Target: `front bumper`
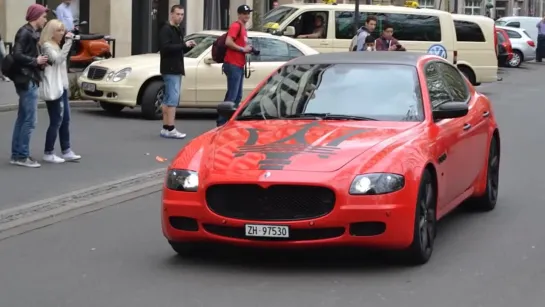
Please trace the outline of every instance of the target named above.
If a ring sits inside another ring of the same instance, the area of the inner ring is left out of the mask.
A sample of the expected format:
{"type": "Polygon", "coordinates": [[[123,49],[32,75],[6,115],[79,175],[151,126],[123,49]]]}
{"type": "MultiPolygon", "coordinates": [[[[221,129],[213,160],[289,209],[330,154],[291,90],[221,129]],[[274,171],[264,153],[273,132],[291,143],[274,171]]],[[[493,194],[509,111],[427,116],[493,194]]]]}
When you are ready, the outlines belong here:
{"type": "Polygon", "coordinates": [[[415,214],[416,192],[407,186],[402,190],[391,194],[378,196],[353,196],[343,191],[334,189],[336,196],[335,208],[327,215],[317,218],[293,221],[267,221],[235,219],[221,216],[211,211],[207,205],[204,192],[195,193],[174,191],[164,188],[162,200],[162,228],[164,236],[170,241],[177,242],[210,242],[259,247],[359,246],[392,249],[400,249],[408,247],[412,243],[415,214]],[[246,237],[245,230],[245,224],[272,225],[289,226],[290,238],[264,238],[246,237]]]}
{"type": "Polygon", "coordinates": [[[82,98],[84,99],[100,101],[124,105],[127,106],[136,106],[139,87],[122,83],[107,82],[102,80],[92,80],[84,77],[80,77],[77,82],[80,89],[82,98]],[[87,91],[82,88],[83,82],[93,84],[97,87],[95,91],[87,91]]]}

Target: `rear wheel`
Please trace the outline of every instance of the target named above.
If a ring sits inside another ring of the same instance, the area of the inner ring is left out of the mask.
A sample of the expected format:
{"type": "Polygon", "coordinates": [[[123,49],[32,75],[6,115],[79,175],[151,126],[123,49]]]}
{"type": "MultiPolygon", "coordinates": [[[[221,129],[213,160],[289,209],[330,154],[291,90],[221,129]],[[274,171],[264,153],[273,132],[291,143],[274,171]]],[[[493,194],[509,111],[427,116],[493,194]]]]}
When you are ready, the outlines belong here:
{"type": "Polygon", "coordinates": [[[522,53],[518,50],[514,50],[513,55],[513,57],[507,63],[508,66],[512,68],[519,68],[523,61],[523,57],[522,53]]]}
{"type": "Polygon", "coordinates": [[[416,210],[414,223],[413,240],[412,244],[405,252],[403,260],[408,264],[413,265],[420,265],[428,262],[433,252],[435,236],[436,236],[436,193],[433,182],[433,178],[429,170],[425,170],[422,176],[416,206],[416,210]]]}
{"type": "Polygon", "coordinates": [[[158,80],[157,81],[153,81],[146,85],[141,98],[141,108],[142,116],[146,119],[153,120],[157,120],[162,119],[162,104],[164,92],[164,83],[158,80]]]}
{"type": "Polygon", "coordinates": [[[470,82],[473,86],[478,85],[476,79],[476,77],[474,73],[470,68],[463,66],[459,67],[458,68],[470,82]]]}
{"type": "Polygon", "coordinates": [[[495,209],[497,201],[499,189],[499,179],[500,157],[500,153],[497,138],[493,137],[490,145],[488,161],[487,166],[487,181],[485,194],[479,197],[470,200],[468,205],[468,207],[474,210],[485,212],[495,209]]]}

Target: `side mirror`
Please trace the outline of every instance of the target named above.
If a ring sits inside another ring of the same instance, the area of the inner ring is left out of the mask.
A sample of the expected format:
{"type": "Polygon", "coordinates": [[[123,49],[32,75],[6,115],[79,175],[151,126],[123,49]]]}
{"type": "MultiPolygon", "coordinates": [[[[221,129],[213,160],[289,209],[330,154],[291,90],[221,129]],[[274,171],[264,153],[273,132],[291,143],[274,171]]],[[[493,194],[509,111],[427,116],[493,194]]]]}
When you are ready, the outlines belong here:
{"type": "Polygon", "coordinates": [[[448,119],[455,118],[459,118],[464,116],[468,114],[469,108],[468,110],[468,105],[464,102],[447,102],[440,105],[432,111],[434,121],[435,120],[448,119]]]}
{"type": "Polygon", "coordinates": [[[204,63],[209,65],[217,63],[211,58],[205,58],[204,61],[204,63]]]}
{"type": "Polygon", "coordinates": [[[227,102],[221,102],[217,107],[217,111],[220,116],[227,118],[231,118],[237,109],[235,103],[230,101],[225,101],[227,102]]]}
{"type": "Polygon", "coordinates": [[[89,23],[87,21],[83,21],[78,24],[80,25],[86,25],[89,23]]]}
{"type": "Polygon", "coordinates": [[[289,26],[284,30],[283,35],[288,36],[295,36],[295,28],[293,26],[289,26]]]}

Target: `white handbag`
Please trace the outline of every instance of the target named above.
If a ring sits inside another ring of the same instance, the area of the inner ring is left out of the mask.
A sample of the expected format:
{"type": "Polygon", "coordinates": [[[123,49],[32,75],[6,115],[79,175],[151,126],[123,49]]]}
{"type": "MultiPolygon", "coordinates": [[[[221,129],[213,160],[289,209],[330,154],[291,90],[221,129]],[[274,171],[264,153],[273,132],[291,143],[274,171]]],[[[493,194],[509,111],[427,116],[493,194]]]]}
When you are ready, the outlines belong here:
{"type": "Polygon", "coordinates": [[[41,76],[42,80],[39,87],[39,99],[46,101],[51,101],[59,99],[63,94],[64,90],[62,82],[62,75],[59,66],[53,66],[47,65],[44,70],[41,76]]]}

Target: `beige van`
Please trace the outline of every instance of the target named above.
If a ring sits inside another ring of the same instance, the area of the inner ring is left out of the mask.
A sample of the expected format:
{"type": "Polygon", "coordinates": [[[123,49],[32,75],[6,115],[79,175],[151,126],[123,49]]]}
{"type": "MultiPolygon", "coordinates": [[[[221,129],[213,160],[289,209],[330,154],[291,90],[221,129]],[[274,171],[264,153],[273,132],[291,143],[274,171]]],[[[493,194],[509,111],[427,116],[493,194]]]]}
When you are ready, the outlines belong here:
{"type": "Polygon", "coordinates": [[[497,81],[497,74],[498,70],[496,53],[494,21],[490,18],[478,15],[468,15],[452,14],[455,27],[457,40],[456,44],[457,56],[457,65],[460,71],[475,85],[482,83],[493,82],[497,81]]]}
{"type": "MultiPolygon", "coordinates": [[[[387,22],[394,26],[394,35],[408,51],[430,53],[442,56],[452,63],[456,64],[456,37],[453,19],[450,13],[438,10],[413,8],[393,6],[365,5],[360,5],[360,24],[363,25],[368,15],[375,15],[378,20],[377,29],[372,35],[379,38],[383,25],[387,22]]],[[[350,4],[340,4],[336,5],[324,4],[290,4],[281,6],[264,16],[264,31],[288,36],[297,37],[302,34],[312,33],[316,17],[320,16],[326,21],[323,38],[297,38],[302,42],[320,52],[344,52],[349,51],[352,39],[356,33],[353,26],[355,6],[350,4]]]]}

